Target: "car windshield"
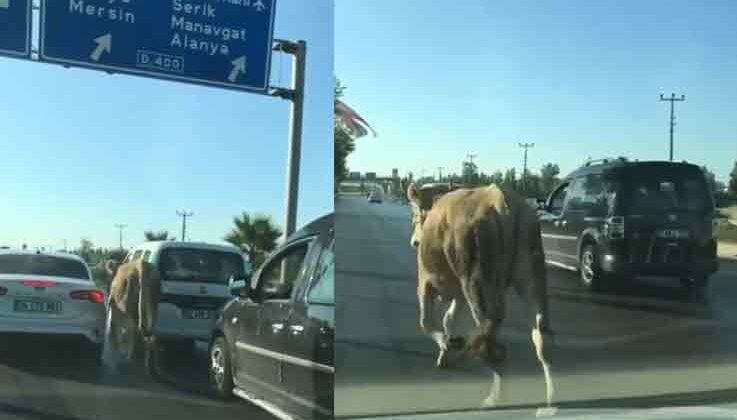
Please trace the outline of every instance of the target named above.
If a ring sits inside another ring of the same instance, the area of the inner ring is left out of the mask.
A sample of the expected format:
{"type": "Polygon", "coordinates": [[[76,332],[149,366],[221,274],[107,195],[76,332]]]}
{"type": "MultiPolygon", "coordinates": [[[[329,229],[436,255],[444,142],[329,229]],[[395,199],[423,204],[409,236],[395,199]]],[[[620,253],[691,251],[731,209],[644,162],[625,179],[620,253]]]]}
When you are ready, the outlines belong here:
{"type": "Polygon", "coordinates": [[[228,252],[197,249],[173,248],[162,252],[160,258],[160,269],[162,280],[185,282],[193,282],[227,284],[232,275],[236,279],[245,278],[244,260],[240,255],[228,252]]]}
{"type": "Polygon", "coordinates": [[[89,279],[88,271],[83,263],[66,258],[62,258],[43,255],[0,255],[0,274],[38,275],[82,279],[89,279]]]}
{"type": "Polygon", "coordinates": [[[627,185],[629,204],[628,209],[631,214],[638,214],[657,213],[669,211],[683,211],[701,213],[710,207],[710,199],[706,191],[706,185],[702,177],[696,174],[664,172],[658,171],[643,171],[630,175],[627,185]]]}

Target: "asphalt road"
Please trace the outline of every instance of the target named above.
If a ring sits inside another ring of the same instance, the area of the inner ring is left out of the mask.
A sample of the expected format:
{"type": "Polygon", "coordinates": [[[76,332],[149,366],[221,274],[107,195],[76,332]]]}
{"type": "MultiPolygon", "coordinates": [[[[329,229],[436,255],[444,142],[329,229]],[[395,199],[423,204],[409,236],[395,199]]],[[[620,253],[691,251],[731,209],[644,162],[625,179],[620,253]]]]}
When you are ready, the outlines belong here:
{"type": "Polygon", "coordinates": [[[221,402],[208,395],[206,354],[201,347],[199,351],[168,356],[162,367],[164,378],[156,381],[135,372],[120,374],[93,369],[78,341],[64,338],[13,336],[0,336],[0,419],[27,420],[157,419],[195,420],[212,419],[274,419],[268,413],[243,401],[221,402]]]}
{"type": "MultiPolygon", "coordinates": [[[[548,266],[552,326],[556,334],[553,368],[557,407],[645,407],[654,405],[727,403],[737,401],[737,262],[723,261],[719,272],[712,277],[712,285],[704,299],[694,299],[683,292],[677,283],[666,279],[640,279],[631,286],[592,296],[580,288],[575,274],[548,266]]],[[[419,330],[416,297],[416,254],[409,244],[409,208],[395,203],[369,204],[364,197],[339,197],[336,202],[337,268],[339,279],[336,288],[339,321],[336,340],[336,417],[344,417],[480,409],[491,385],[489,373],[479,362],[455,358],[447,370],[434,369],[436,346],[419,330]]],[[[501,407],[539,407],[544,403],[544,380],[535,358],[520,300],[511,292],[508,313],[499,336],[507,346],[508,358],[503,374],[501,407]]],[[[462,323],[470,327],[469,316],[462,323]]]]}

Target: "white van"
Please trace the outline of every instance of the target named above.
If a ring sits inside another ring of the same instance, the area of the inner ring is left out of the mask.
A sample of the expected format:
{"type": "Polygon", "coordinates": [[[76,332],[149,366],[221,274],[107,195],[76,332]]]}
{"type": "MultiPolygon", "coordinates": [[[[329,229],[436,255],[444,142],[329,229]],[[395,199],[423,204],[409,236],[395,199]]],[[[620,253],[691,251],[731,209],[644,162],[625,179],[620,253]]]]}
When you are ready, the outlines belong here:
{"type": "Polygon", "coordinates": [[[232,298],[228,286],[230,277],[243,278],[251,274],[250,264],[240,250],[234,246],[192,242],[160,241],[150,241],[134,247],[126,256],[125,262],[142,259],[154,265],[161,277],[161,293],[157,319],[155,325],[154,334],[163,339],[179,339],[184,344],[191,345],[196,340],[208,340],[219,311],[226,302],[232,298]]]}

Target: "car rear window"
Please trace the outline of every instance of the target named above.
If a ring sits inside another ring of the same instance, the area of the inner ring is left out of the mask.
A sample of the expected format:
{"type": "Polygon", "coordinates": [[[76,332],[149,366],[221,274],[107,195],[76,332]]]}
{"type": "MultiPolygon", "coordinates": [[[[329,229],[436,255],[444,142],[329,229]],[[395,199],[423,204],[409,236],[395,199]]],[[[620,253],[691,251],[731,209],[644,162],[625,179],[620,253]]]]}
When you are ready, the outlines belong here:
{"type": "Polygon", "coordinates": [[[11,274],[34,275],[61,277],[90,280],[89,275],[87,270],[83,263],[69,259],[43,255],[0,255],[0,274],[11,274]]]}
{"type": "Polygon", "coordinates": [[[711,208],[711,202],[703,175],[694,171],[683,172],[675,171],[654,171],[638,171],[628,176],[628,206],[630,213],[650,213],[668,211],[682,211],[703,213],[711,208]]]}
{"type": "Polygon", "coordinates": [[[162,279],[169,281],[194,282],[227,284],[231,275],[239,279],[245,276],[244,261],[241,255],[233,253],[220,251],[183,248],[174,248],[163,251],[160,258],[159,267],[162,279]]]}

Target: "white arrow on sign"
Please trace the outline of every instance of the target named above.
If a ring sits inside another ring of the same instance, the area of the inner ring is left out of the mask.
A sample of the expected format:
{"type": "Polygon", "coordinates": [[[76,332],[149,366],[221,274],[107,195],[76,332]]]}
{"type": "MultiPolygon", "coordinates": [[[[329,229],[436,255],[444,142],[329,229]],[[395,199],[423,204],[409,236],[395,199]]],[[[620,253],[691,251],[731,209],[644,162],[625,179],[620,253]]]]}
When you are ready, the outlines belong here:
{"type": "Polygon", "coordinates": [[[231,83],[235,82],[237,78],[240,73],[246,73],[246,67],[247,61],[245,56],[242,56],[232,61],[233,66],[234,66],[228,78],[231,83]]]}
{"type": "Polygon", "coordinates": [[[97,46],[93,52],[91,53],[90,58],[94,61],[99,61],[101,56],[103,52],[111,53],[112,35],[108,33],[108,34],[99,37],[94,39],[97,44],[97,46]]]}

